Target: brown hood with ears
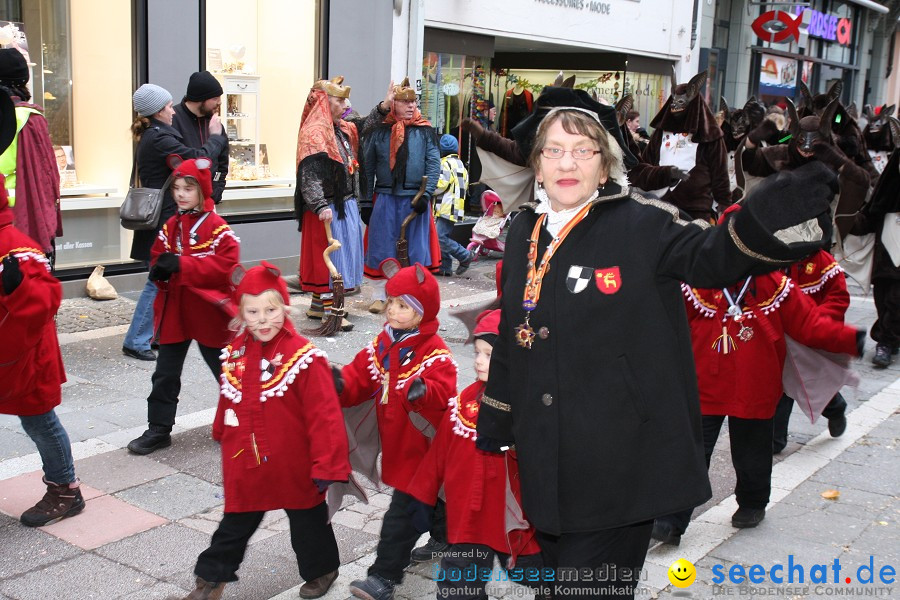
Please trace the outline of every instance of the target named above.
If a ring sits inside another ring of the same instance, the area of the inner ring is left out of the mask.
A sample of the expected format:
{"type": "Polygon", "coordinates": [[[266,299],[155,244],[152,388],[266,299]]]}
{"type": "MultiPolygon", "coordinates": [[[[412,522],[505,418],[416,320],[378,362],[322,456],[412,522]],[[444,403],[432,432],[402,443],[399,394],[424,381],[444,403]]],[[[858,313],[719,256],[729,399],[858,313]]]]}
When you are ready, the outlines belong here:
{"type": "Polygon", "coordinates": [[[824,110],[832,101],[840,99],[843,89],[843,82],[840,80],[836,80],[825,94],[812,95],[809,89],[803,81],[798,82],[798,89],[800,94],[798,112],[801,118],[806,116],[815,115],[821,115],[824,110]]]}
{"type": "Polygon", "coordinates": [[[687,84],[676,84],[673,70],[673,88],[672,93],[663,107],[650,123],[651,127],[677,133],[692,133],[692,142],[699,143],[711,142],[723,137],[723,133],[704,98],[699,92],[706,80],[707,75],[706,71],[695,75],[687,84]],[[677,111],[673,111],[673,105],[684,107],[677,111]]]}

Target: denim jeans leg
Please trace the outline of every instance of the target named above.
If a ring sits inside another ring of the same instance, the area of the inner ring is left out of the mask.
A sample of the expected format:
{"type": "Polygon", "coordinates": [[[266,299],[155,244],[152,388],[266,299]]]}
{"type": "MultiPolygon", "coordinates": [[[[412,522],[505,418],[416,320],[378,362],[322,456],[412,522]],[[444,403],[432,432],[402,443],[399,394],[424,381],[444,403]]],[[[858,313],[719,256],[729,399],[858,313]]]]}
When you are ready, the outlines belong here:
{"type": "Polygon", "coordinates": [[[76,481],[70,440],[66,432],[53,409],[47,412],[40,415],[28,416],[20,416],[20,421],[26,433],[35,443],[42,460],[44,473],[47,480],[59,484],[67,484],[76,481]]]}
{"type": "Polygon", "coordinates": [[[444,273],[448,273],[452,271],[451,243],[455,243],[450,237],[453,227],[453,223],[447,219],[441,218],[436,218],[435,222],[438,235],[441,254],[441,261],[440,270],[444,273]]]}
{"type": "Polygon", "coordinates": [[[157,285],[148,279],[141,293],[136,306],[131,323],[123,341],[123,346],[138,351],[150,350],[151,339],[153,334],[154,318],[153,306],[157,291],[157,285]]]}

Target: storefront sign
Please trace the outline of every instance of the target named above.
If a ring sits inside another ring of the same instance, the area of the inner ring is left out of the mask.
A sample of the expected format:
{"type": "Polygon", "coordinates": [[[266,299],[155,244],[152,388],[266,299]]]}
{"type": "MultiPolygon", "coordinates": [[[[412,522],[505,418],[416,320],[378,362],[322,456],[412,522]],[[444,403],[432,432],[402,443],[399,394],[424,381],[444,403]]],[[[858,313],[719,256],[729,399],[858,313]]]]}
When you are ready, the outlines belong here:
{"type": "Polygon", "coordinates": [[[802,21],[802,14],[794,18],[790,13],[780,10],[773,10],[764,13],[754,20],[750,27],[762,41],[773,43],[781,43],[793,39],[799,41],[800,37],[800,25],[802,21]]]}
{"type": "Polygon", "coordinates": [[[563,8],[573,9],[607,15],[611,15],[611,6],[609,3],[592,0],[535,0],[535,2],[563,8]]]}
{"type": "Polygon", "coordinates": [[[823,13],[813,9],[808,9],[810,13],[809,25],[807,29],[808,35],[831,41],[835,41],[842,45],[849,45],[851,41],[852,24],[849,19],[823,13]]]}

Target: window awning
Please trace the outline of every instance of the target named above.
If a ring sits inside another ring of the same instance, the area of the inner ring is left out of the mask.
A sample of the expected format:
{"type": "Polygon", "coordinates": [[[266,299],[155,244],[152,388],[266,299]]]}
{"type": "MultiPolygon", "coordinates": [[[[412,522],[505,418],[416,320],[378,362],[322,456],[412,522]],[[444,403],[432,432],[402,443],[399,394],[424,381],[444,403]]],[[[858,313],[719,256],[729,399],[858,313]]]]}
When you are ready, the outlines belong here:
{"type": "Polygon", "coordinates": [[[878,13],[885,14],[889,12],[888,8],[878,3],[871,0],[848,0],[851,2],[868,9],[878,13]]]}

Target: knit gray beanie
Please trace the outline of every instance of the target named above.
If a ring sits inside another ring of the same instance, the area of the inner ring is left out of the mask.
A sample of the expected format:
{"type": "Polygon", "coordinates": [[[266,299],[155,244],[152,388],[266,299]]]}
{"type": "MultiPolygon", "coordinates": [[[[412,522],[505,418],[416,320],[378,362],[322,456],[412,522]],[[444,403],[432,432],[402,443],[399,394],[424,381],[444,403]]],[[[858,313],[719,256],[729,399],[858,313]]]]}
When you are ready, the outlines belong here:
{"type": "Polygon", "coordinates": [[[134,92],[133,97],[133,107],[135,112],[142,117],[147,117],[156,114],[172,101],[172,95],[162,87],[148,83],[143,85],[134,92]]]}

